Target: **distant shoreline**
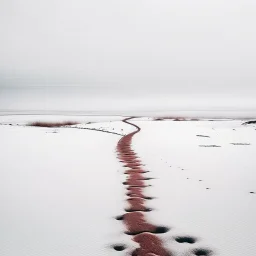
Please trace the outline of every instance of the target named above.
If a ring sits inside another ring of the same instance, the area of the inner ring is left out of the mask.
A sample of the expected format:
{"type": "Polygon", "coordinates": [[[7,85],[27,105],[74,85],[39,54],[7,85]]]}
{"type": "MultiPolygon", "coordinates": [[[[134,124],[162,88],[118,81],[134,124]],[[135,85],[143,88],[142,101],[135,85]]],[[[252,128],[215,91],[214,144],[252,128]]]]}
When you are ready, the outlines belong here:
{"type": "Polygon", "coordinates": [[[53,116],[53,115],[64,116],[115,116],[113,117],[120,116],[124,116],[147,117],[160,117],[173,116],[174,118],[177,116],[185,118],[209,118],[216,119],[220,118],[231,119],[256,119],[256,110],[247,111],[235,110],[191,110],[187,111],[183,110],[163,111],[139,111],[136,113],[133,111],[122,111],[118,112],[110,111],[76,111],[62,110],[64,111],[56,110],[16,110],[0,110],[0,116],[23,115],[46,115],[53,116]]]}

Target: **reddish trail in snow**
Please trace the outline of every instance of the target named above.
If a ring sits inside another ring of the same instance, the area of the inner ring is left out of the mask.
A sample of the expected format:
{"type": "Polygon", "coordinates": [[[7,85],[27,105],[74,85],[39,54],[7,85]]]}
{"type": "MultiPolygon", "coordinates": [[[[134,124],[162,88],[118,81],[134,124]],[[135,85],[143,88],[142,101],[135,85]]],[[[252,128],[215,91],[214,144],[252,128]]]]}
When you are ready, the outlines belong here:
{"type": "Polygon", "coordinates": [[[161,240],[156,234],[168,232],[168,228],[156,226],[148,222],[145,216],[146,213],[152,210],[145,205],[146,201],[152,199],[151,197],[147,197],[144,192],[144,188],[148,186],[145,181],[150,179],[143,176],[147,171],[143,170],[143,165],[137,155],[131,147],[132,138],[137,133],[141,131],[140,127],[127,121],[132,118],[127,118],[122,121],[135,127],[137,130],[121,138],[118,143],[117,147],[118,157],[125,167],[130,169],[124,171],[127,176],[127,180],[123,183],[126,187],[127,191],[126,195],[128,196],[127,202],[129,206],[126,210],[126,214],[122,218],[126,228],[126,234],[131,235],[134,241],[139,244],[139,248],[132,253],[132,256],[169,256],[173,255],[169,251],[165,249],[161,240]]]}

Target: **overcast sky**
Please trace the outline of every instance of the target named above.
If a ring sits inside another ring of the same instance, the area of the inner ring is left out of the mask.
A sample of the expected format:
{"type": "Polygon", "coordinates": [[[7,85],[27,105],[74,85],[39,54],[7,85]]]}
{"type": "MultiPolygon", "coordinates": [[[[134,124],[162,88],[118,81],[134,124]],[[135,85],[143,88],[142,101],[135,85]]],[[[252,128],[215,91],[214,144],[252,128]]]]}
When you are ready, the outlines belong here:
{"type": "Polygon", "coordinates": [[[256,0],[119,0],[0,0],[0,79],[1,85],[52,85],[113,86],[121,88],[130,85],[133,89],[142,88],[172,92],[172,90],[207,92],[231,92],[256,94],[256,0]]]}

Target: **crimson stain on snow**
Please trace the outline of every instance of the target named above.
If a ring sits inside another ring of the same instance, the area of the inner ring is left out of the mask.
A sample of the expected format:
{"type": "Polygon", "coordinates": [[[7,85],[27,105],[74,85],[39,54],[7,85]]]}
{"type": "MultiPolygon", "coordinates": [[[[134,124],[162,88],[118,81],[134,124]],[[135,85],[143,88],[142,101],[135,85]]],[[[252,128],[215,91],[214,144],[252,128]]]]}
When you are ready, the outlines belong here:
{"type": "Polygon", "coordinates": [[[126,227],[126,234],[133,236],[133,240],[139,244],[139,247],[132,254],[132,256],[171,256],[171,253],[164,248],[163,243],[156,233],[163,233],[168,231],[168,228],[162,227],[158,227],[148,222],[145,216],[145,212],[152,210],[145,205],[147,199],[153,199],[144,195],[144,188],[148,186],[146,182],[149,178],[145,178],[143,174],[147,172],[143,168],[143,164],[131,146],[133,136],[141,130],[140,127],[127,121],[132,118],[127,118],[122,121],[135,127],[136,131],[129,134],[121,138],[118,143],[117,147],[118,159],[122,162],[124,167],[130,168],[123,173],[127,174],[127,179],[123,183],[126,187],[127,191],[126,195],[128,196],[127,202],[129,206],[126,210],[127,213],[121,218],[126,227]]]}

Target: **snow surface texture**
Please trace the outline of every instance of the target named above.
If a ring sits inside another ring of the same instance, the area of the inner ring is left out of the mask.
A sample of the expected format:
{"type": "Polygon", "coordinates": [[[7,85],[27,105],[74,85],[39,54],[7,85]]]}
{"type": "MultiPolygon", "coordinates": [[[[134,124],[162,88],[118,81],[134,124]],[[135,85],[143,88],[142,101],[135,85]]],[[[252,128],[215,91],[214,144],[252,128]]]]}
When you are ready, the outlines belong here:
{"type": "Polygon", "coordinates": [[[255,237],[256,195],[250,192],[256,193],[256,163],[255,159],[256,145],[256,131],[253,125],[241,125],[243,121],[194,121],[189,122],[157,121],[153,122],[139,121],[133,122],[141,127],[141,131],[134,140],[133,145],[148,170],[152,171],[148,176],[157,178],[149,183],[154,185],[148,189],[157,198],[153,203],[154,210],[148,214],[152,222],[162,225],[170,225],[170,232],[162,235],[171,249],[179,255],[184,255],[185,251],[190,252],[194,248],[208,248],[213,251],[213,255],[237,256],[242,255],[256,255],[255,237]],[[193,244],[176,243],[175,237],[184,235],[199,239],[193,244]],[[221,147],[198,147],[201,145],[217,145],[221,147]],[[234,145],[230,143],[239,143],[251,145],[234,145]],[[204,135],[210,137],[201,137],[196,135],[204,135]]]}
{"type": "MultiPolygon", "coordinates": [[[[108,255],[127,255],[136,246],[124,232],[124,226],[113,217],[124,213],[125,193],[122,183],[125,179],[124,170],[116,158],[115,147],[121,136],[97,131],[69,128],[47,128],[1,125],[0,130],[0,185],[1,189],[0,198],[2,209],[0,213],[0,255],[6,256],[85,255],[99,256],[108,255]],[[120,252],[114,251],[112,245],[116,244],[126,244],[127,250],[120,252]]],[[[148,176],[156,178],[147,182],[153,186],[147,188],[148,196],[153,195],[157,197],[148,204],[155,210],[146,215],[154,223],[172,228],[168,233],[160,235],[176,256],[191,255],[194,248],[207,248],[213,251],[213,255],[238,256],[243,255],[256,256],[255,237],[256,195],[249,192],[256,192],[255,158],[256,136],[255,125],[242,125],[242,121],[225,120],[213,121],[155,121],[145,118],[132,121],[141,127],[141,132],[135,136],[132,145],[149,171],[148,176]],[[192,244],[179,243],[174,240],[178,236],[190,236],[196,238],[196,243],[192,244]],[[201,147],[215,145],[221,147],[201,147]]],[[[89,127],[119,132],[125,135],[134,129],[119,121],[122,117],[84,117],[83,123],[101,121],[94,124],[81,124],[76,127],[89,127]]],[[[0,117],[1,124],[24,124],[29,121],[49,121],[49,116],[32,118],[27,116],[19,117],[0,117]]],[[[59,117],[58,121],[71,119],[69,117],[59,117]]]]}
{"type": "MultiPolygon", "coordinates": [[[[1,189],[0,198],[1,205],[0,220],[0,256],[69,255],[81,256],[88,255],[97,256],[112,255],[113,251],[111,246],[122,241],[131,248],[133,244],[127,236],[123,234],[123,225],[114,218],[124,206],[122,178],[118,173],[120,166],[116,159],[115,149],[120,136],[101,132],[87,130],[63,128],[45,128],[22,126],[11,126],[1,125],[0,130],[0,170],[0,185],[1,189]]],[[[108,123],[109,130],[113,127],[118,130],[125,129],[123,123],[118,122],[108,123]]],[[[127,132],[132,128],[127,126],[127,132]]],[[[101,122],[101,126],[108,126],[101,122]]],[[[50,120],[46,116],[44,120],[50,120]]]]}

